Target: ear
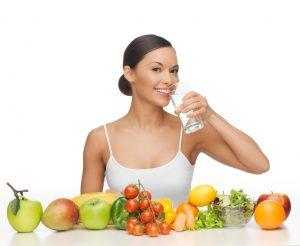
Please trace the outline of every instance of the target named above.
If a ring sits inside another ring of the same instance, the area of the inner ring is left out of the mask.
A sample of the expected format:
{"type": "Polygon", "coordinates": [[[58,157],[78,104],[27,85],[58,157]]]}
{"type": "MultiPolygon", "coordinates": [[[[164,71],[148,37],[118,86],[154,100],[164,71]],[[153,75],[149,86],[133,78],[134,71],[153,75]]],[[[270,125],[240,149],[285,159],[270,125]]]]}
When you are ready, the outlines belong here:
{"type": "Polygon", "coordinates": [[[124,77],[131,83],[133,83],[135,80],[135,75],[133,69],[129,68],[131,67],[127,65],[126,66],[125,65],[123,69],[124,75],[124,77]]]}

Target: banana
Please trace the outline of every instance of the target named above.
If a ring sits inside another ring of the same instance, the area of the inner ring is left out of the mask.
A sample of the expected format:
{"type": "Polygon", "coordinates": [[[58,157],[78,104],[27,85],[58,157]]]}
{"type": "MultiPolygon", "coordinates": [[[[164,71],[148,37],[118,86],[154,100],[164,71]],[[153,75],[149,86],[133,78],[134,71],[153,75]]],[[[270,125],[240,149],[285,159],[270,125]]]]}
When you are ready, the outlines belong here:
{"type": "Polygon", "coordinates": [[[93,192],[91,193],[85,193],[75,197],[71,200],[78,206],[78,208],[86,201],[90,199],[95,198],[101,199],[105,201],[111,205],[112,205],[115,200],[123,194],[118,193],[104,192],[93,192]]]}

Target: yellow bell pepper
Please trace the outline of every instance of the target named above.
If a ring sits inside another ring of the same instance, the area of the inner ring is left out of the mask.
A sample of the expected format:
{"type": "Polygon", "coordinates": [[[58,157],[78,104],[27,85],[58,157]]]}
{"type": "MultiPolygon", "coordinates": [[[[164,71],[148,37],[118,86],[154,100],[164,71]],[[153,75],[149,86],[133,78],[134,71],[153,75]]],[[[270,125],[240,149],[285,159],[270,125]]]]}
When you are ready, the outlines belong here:
{"type": "Polygon", "coordinates": [[[165,213],[165,219],[164,219],[167,224],[172,224],[175,219],[175,218],[177,214],[175,210],[170,210],[172,211],[167,211],[169,212],[165,213]]]}
{"type": "Polygon", "coordinates": [[[156,199],[155,201],[160,202],[163,206],[164,207],[163,211],[165,214],[173,210],[173,204],[171,200],[167,198],[158,198],[160,199],[156,199]]]}

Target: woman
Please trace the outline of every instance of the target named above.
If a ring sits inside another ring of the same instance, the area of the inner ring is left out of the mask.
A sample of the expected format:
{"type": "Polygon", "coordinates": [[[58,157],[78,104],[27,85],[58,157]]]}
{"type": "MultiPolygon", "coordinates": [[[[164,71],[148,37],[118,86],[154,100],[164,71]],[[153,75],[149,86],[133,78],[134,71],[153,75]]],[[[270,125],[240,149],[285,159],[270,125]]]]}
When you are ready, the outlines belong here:
{"type": "Polygon", "coordinates": [[[265,172],[269,169],[269,161],[254,140],[230,124],[210,107],[205,97],[195,92],[188,93],[180,106],[175,110],[176,116],[164,111],[163,107],[169,104],[170,98],[165,89],[179,81],[178,74],[179,68],[175,51],[170,42],[161,37],[154,35],[144,35],[135,39],[129,44],[124,53],[123,64],[123,74],[119,80],[119,88],[124,95],[132,96],[131,106],[128,113],[118,120],[91,130],[87,137],[84,149],[83,170],[81,185],[81,193],[102,191],[105,176],[110,189],[114,191],[122,192],[125,186],[131,183],[137,183],[139,178],[146,188],[151,192],[153,197],[168,197],[174,202],[175,206],[186,199],[191,187],[193,172],[197,157],[201,152],[226,165],[251,173],[259,174],[265,172]],[[190,134],[184,134],[178,116],[179,112],[186,112],[193,110],[193,116],[200,116],[204,123],[204,127],[200,130],[190,134]]]}

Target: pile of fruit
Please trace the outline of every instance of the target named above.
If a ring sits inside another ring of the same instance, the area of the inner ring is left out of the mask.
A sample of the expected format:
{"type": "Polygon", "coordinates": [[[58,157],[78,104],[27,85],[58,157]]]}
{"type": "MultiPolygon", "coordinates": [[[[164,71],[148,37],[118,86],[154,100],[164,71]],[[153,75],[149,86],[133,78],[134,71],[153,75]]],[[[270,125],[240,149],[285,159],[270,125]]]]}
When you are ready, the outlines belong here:
{"type": "Polygon", "coordinates": [[[291,209],[291,203],[289,198],[286,194],[276,193],[271,192],[273,193],[269,194],[263,194],[258,198],[255,209],[254,216],[256,222],[261,228],[266,229],[275,229],[280,228],[283,223],[288,217],[290,213],[291,209]]]}
{"type": "Polygon", "coordinates": [[[58,231],[64,231],[72,229],[76,225],[80,223],[84,225],[85,228],[98,230],[106,228],[111,219],[111,208],[112,204],[119,196],[118,194],[101,192],[83,194],[72,199],[62,198],[56,199],[50,203],[44,211],[40,202],[35,200],[30,200],[24,197],[23,193],[29,190],[16,190],[8,183],[7,183],[14,193],[15,197],[8,205],[7,210],[7,215],[9,222],[14,229],[19,232],[31,232],[39,225],[40,221],[48,228],[58,231]]]}
{"type": "Polygon", "coordinates": [[[15,198],[8,204],[7,215],[9,222],[14,229],[19,232],[31,232],[39,225],[40,221],[48,228],[58,231],[69,230],[80,224],[86,229],[95,230],[107,229],[109,224],[119,230],[125,230],[132,235],[148,235],[152,237],[169,234],[171,230],[178,232],[189,230],[193,231],[202,229],[221,228],[234,225],[243,226],[251,219],[253,214],[256,223],[263,229],[279,229],[291,212],[291,202],[287,195],[278,193],[262,194],[256,202],[241,190],[231,190],[230,194],[218,194],[216,189],[210,185],[199,185],[193,188],[186,200],[174,208],[171,200],[167,198],[152,199],[151,192],[146,190],[139,180],[137,184],[130,184],[125,187],[122,193],[113,193],[99,192],[82,194],[72,199],[60,198],[51,202],[44,211],[40,202],[25,198],[23,194],[26,190],[17,190],[7,183],[14,193],[15,198]]]}

